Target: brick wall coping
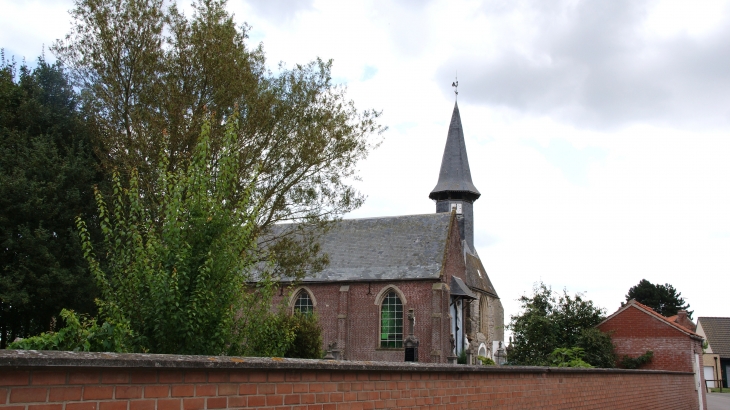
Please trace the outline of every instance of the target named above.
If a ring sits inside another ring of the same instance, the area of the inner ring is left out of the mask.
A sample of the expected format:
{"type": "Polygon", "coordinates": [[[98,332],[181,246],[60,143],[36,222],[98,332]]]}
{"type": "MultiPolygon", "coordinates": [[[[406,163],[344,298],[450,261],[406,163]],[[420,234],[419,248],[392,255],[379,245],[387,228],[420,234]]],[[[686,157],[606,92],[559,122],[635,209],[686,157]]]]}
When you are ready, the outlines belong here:
{"type": "Polygon", "coordinates": [[[679,374],[691,375],[694,373],[657,370],[633,370],[623,369],[538,367],[534,366],[489,366],[457,365],[434,363],[357,361],[344,361],[304,359],[243,357],[229,356],[211,356],[189,355],[96,353],[60,351],[0,350],[0,368],[38,368],[61,367],[105,368],[210,369],[232,370],[237,369],[286,370],[312,371],[317,370],[329,370],[350,371],[355,370],[378,371],[497,373],[572,373],[679,374]]]}

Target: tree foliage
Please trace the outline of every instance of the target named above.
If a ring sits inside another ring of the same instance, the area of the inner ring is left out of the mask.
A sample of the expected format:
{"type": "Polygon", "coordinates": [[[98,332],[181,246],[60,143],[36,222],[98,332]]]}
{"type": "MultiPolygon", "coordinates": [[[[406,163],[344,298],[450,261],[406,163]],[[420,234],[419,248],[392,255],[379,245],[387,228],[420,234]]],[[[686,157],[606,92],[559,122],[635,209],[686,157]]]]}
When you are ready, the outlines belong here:
{"type": "Polygon", "coordinates": [[[132,336],[131,331],[127,326],[114,324],[107,322],[100,324],[94,319],[84,315],[78,315],[72,311],[62,309],[60,315],[66,324],[57,332],[44,332],[39,335],[17,340],[8,345],[8,349],[34,350],[55,350],[97,352],[128,352],[130,347],[128,343],[132,336]]]}
{"type": "Polygon", "coordinates": [[[77,99],[61,65],[47,63],[41,56],[34,69],[5,60],[4,53],[0,65],[0,345],[3,349],[10,340],[52,330],[54,319],[64,307],[91,314],[95,309],[93,301],[96,290],[83,258],[73,220],[77,215],[92,216],[94,212],[92,185],[101,181],[102,177],[90,143],[90,134],[77,107],[77,99]]]}
{"type": "Polygon", "coordinates": [[[490,365],[496,365],[496,363],[491,358],[483,356],[477,356],[477,358],[481,365],[489,366],[490,365]]]}
{"type": "Polygon", "coordinates": [[[274,261],[281,274],[292,275],[319,269],[327,262],[325,258],[315,257],[319,249],[314,239],[320,230],[303,229],[308,226],[321,227],[323,223],[360,206],[364,198],[347,182],[355,177],[355,165],[378,143],[371,137],[382,131],[375,111],[358,111],[342,89],[331,82],[331,63],[320,60],[290,68],[281,65],[277,74],[267,70],[262,46],[251,48],[247,45],[247,26],[237,27],[225,7],[225,1],[201,0],[193,3],[194,14],[189,17],[182,14],[175,5],[165,9],[162,0],[78,0],[72,13],[73,27],[68,36],[52,47],[58,58],[68,65],[98,128],[106,164],[124,173],[136,168],[140,178],[140,189],[152,203],[158,200],[155,170],[162,154],[171,169],[186,165],[196,144],[201,125],[209,118],[211,150],[218,150],[225,132],[223,124],[235,116],[237,123],[234,151],[239,164],[238,189],[231,193],[233,201],[253,179],[252,172],[258,173],[250,201],[260,204],[255,227],[265,234],[275,222],[286,220],[304,223],[302,230],[285,238],[270,235],[259,246],[260,259],[274,261]]]}
{"type": "Polygon", "coordinates": [[[81,234],[84,253],[101,292],[98,304],[104,320],[112,324],[130,327],[134,336],[129,343],[136,350],[146,350],[157,353],[196,354],[223,354],[237,351],[243,337],[240,312],[246,309],[245,302],[268,306],[269,299],[263,298],[254,290],[245,294],[246,283],[257,279],[264,287],[270,281],[265,268],[258,269],[256,278],[253,271],[256,261],[252,255],[256,247],[255,224],[259,209],[251,200],[251,186],[237,196],[238,200],[232,201],[231,192],[238,189],[237,179],[239,163],[233,153],[237,123],[234,118],[229,122],[223,146],[215,152],[211,149],[210,128],[205,124],[188,166],[169,171],[163,156],[157,171],[158,207],[154,213],[147,208],[137,174],[133,170],[128,187],[123,186],[118,173],[114,173],[112,204],[108,205],[100,191],[96,191],[100,228],[103,235],[102,258],[97,257],[89,237],[85,222],[79,218],[77,222],[81,234]]]}
{"type": "MultiPolygon", "coordinates": [[[[630,288],[626,297],[626,301],[634,299],[643,304],[650,307],[658,313],[664,316],[668,317],[676,315],[679,310],[688,310],[690,305],[686,303],[679,292],[670,284],[654,284],[643,278],[637,285],[630,288]]],[[[688,311],[688,316],[691,320],[693,311],[688,311]]]]}
{"type": "Polygon", "coordinates": [[[316,313],[303,313],[296,311],[289,317],[295,332],[294,340],[284,356],[292,358],[301,358],[318,359],[322,358],[322,349],[323,343],[322,330],[316,313]]]}
{"type": "Polygon", "coordinates": [[[3,76],[2,123],[11,122],[12,138],[3,139],[3,171],[13,170],[3,197],[32,211],[35,204],[63,203],[56,221],[65,221],[61,228],[52,227],[42,206],[36,220],[3,233],[3,257],[13,257],[3,265],[1,331],[16,337],[48,330],[52,315],[65,306],[85,313],[94,310],[90,298],[99,291],[99,324],[128,329],[125,349],[204,354],[256,351],[251,335],[284,331],[278,351],[287,352],[299,326],[272,328],[264,319],[270,314],[271,283],[279,278],[296,279],[323,268],[327,262],[316,240],[330,221],[361,205],[364,197],[351,186],[357,165],[379,141],[378,112],[359,110],[331,80],[332,61],[318,60],[291,68],[281,65],[275,74],[267,69],[263,47],[247,45],[247,26],[236,26],[222,0],[195,0],[192,17],[183,15],[174,3],[166,8],[162,0],[75,0],[70,33],[51,48],[61,62],[53,69],[65,80],[60,64],[65,64],[79,96],[67,82],[53,89],[69,101],[52,110],[38,111],[37,118],[46,121],[45,112],[59,117],[73,111],[74,136],[67,145],[60,144],[67,131],[40,131],[23,117],[25,129],[15,128],[13,113],[36,113],[15,103],[23,93],[3,76]],[[81,257],[79,239],[69,221],[78,214],[84,255],[96,280],[76,281],[89,270],[81,257]],[[299,221],[298,227],[281,234],[272,229],[276,221],[299,221]],[[73,301],[57,297],[46,289],[73,287],[73,301]],[[100,168],[114,184],[100,184],[100,168]],[[18,314],[19,308],[38,316],[30,319],[18,314]],[[265,276],[250,276],[254,266],[265,276]],[[250,288],[246,281],[256,281],[261,286],[250,288]],[[97,229],[104,243],[95,243],[97,229]],[[33,249],[27,258],[19,249],[33,249]],[[100,212],[95,216],[93,195],[100,212]],[[62,257],[48,257],[63,249],[62,257]]]}
{"type": "Polygon", "coordinates": [[[583,360],[585,355],[584,349],[579,347],[574,347],[570,348],[556,348],[549,356],[550,365],[556,367],[569,367],[590,368],[595,367],[583,360]]]}
{"type": "Polygon", "coordinates": [[[582,348],[583,360],[596,367],[613,367],[615,362],[614,347],[608,335],[594,328],[604,319],[604,311],[594,306],[592,301],[586,300],[579,293],[572,297],[566,291],[557,296],[546,284],[541,283],[534,288],[532,297],[522,296],[519,300],[522,306],[522,312],[518,315],[512,316],[509,327],[512,331],[514,338],[508,350],[508,360],[511,364],[546,366],[554,363],[553,352],[559,348],[569,349],[582,348]]]}
{"type": "Polygon", "coordinates": [[[278,310],[272,311],[268,310],[249,318],[245,324],[245,337],[241,344],[241,349],[237,354],[253,357],[280,357],[318,359],[322,358],[322,330],[316,314],[295,312],[289,314],[281,305],[278,310]]]}

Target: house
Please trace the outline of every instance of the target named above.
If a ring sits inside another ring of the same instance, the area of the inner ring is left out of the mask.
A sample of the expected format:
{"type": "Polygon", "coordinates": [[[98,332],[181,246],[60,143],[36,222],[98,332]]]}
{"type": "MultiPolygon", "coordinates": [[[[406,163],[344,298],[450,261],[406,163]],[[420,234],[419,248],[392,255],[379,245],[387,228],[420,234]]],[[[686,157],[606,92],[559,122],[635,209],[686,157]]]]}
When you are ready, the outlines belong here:
{"type": "MultiPolygon", "coordinates": [[[[706,380],[722,380],[722,387],[728,387],[728,373],[730,370],[730,318],[726,317],[698,317],[697,333],[707,341],[707,345],[703,356],[704,376],[706,380]]],[[[708,381],[708,387],[720,387],[719,383],[712,381],[708,381]]]]}
{"type": "Polygon", "coordinates": [[[686,312],[678,314],[679,320],[673,320],[658,313],[649,307],[632,299],[604,320],[597,326],[601,331],[610,333],[619,358],[626,356],[633,358],[639,357],[649,351],[653,352],[652,360],[640,368],[645,369],[690,372],[695,373],[695,387],[698,392],[700,402],[704,403],[703,408],[707,408],[705,398],[705,385],[703,373],[701,367],[702,344],[704,339],[692,329],[685,327],[680,323],[687,323],[680,317],[686,317],[686,312]]]}
{"type": "MultiPolygon", "coordinates": [[[[474,355],[491,356],[492,341],[503,341],[504,312],[498,295],[474,246],[474,223],[473,204],[481,195],[472,182],[459,110],[455,103],[452,115],[437,184],[429,196],[436,204],[436,212],[431,214],[340,220],[320,240],[321,252],[328,254],[329,264],[324,270],[309,275],[296,284],[290,296],[282,293],[277,301],[286,303],[291,310],[315,311],[322,325],[324,346],[338,358],[348,360],[394,361],[414,360],[422,362],[446,363],[465,350],[474,355]]],[[[280,234],[296,231],[296,225],[277,225],[280,234]]]]}

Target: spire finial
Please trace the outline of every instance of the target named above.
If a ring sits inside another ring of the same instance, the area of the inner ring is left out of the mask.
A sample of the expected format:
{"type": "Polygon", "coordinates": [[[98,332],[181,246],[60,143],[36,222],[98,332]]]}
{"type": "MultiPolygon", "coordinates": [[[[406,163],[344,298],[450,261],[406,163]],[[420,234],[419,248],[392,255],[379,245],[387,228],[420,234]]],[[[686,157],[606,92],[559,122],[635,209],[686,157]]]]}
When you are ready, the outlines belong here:
{"type": "Polygon", "coordinates": [[[458,99],[458,70],[454,82],[452,82],[452,87],[454,87],[454,91],[457,99],[458,99]]]}

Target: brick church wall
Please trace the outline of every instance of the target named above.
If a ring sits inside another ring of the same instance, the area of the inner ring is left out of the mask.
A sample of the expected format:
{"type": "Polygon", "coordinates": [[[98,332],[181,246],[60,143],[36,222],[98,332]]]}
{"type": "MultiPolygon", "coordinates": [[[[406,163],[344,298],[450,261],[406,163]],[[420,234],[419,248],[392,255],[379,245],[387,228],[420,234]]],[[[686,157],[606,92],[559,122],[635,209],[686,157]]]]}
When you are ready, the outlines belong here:
{"type": "Polygon", "coordinates": [[[0,410],[189,410],[246,408],[296,410],[375,409],[394,408],[409,409],[524,408],[699,409],[692,374],[679,372],[596,369],[473,366],[434,364],[404,364],[367,362],[331,362],[308,360],[130,354],[126,355],[59,352],[31,352],[1,351],[0,356],[0,410]]]}
{"type": "MultiPolygon", "coordinates": [[[[379,345],[380,319],[380,307],[376,302],[380,293],[394,287],[402,293],[404,316],[413,307],[416,319],[414,334],[420,339],[419,362],[430,362],[431,343],[433,331],[431,320],[432,290],[433,286],[441,283],[434,281],[390,281],[388,282],[309,284],[305,285],[316,300],[315,310],[323,330],[323,340],[325,348],[329,343],[336,341],[339,348],[344,348],[344,358],[351,360],[392,361],[400,362],[404,361],[404,349],[381,349],[379,345]]],[[[408,329],[407,322],[404,318],[404,334],[407,335],[408,329]]],[[[275,300],[276,304],[287,294],[275,300]]]]}
{"type": "Polygon", "coordinates": [[[303,287],[311,294],[316,304],[313,309],[318,315],[323,331],[323,348],[336,341],[339,349],[344,349],[342,357],[348,360],[387,361],[402,362],[405,354],[404,349],[385,349],[379,347],[380,311],[379,298],[389,288],[396,288],[402,295],[404,314],[404,336],[408,335],[408,323],[406,317],[409,309],[413,308],[416,319],[414,334],[419,340],[418,362],[428,362],[445,363],[450,350],[449,332],[449,293],[447,285],[454,275],[464,280],[465,264],[463,258],[458,226],[452,218],[442,267],[440,280],[411,280],[314,283],[306,282],[293,288],[290,294],[283,292],[273,300],[276,306],[283,301],[291,306],[291,295],[295,296],[303,287]]]}

